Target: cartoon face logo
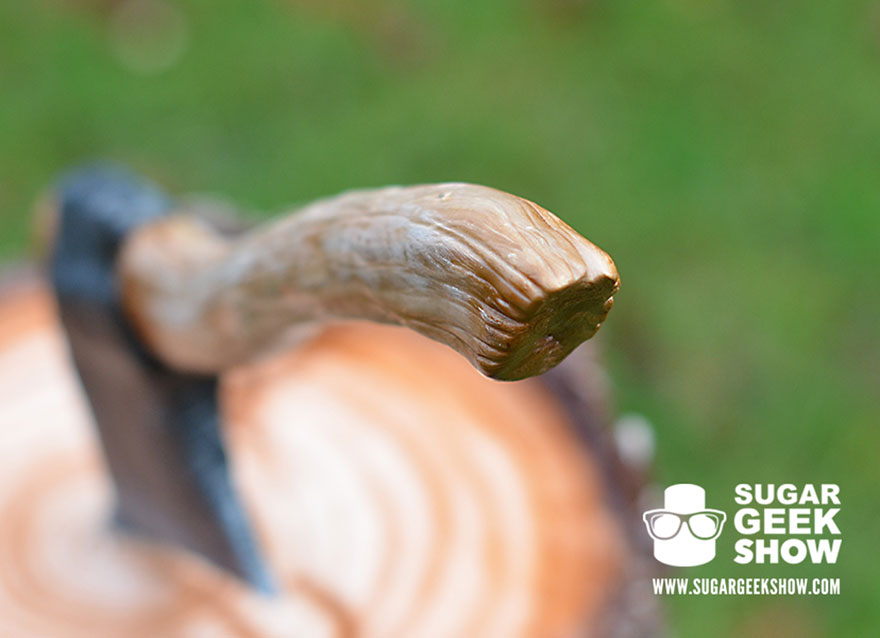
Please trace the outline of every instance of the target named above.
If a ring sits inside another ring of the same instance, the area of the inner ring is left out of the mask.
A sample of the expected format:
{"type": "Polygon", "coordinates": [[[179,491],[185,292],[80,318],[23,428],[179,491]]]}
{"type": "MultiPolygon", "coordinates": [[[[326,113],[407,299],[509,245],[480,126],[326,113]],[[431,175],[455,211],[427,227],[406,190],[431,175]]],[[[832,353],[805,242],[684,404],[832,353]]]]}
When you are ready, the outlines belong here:
{"type": "Polygon", "coordinates": [[[695,566],[707,563],[715,557],[715,540],[720,534],[727,515],[723,511],[705,508],[705,491],[702,487],[692,484],[675,484],[664,490],[664,508],[651,510],[644,513],[643,518],[649,534],[654,540],[654,556],[658,561],[671,566],[695,566]]]}

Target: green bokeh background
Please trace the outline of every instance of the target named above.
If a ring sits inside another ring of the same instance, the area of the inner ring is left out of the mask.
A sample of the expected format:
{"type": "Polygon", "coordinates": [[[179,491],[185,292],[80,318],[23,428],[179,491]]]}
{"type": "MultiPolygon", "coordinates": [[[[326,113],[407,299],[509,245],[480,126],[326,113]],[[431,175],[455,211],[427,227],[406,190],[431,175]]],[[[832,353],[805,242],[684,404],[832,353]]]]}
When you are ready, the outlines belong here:
{"type": "Polygon", "coordinates": [[[730,510],[736,482],[840,483],[843,544],[837,566],[734,566],[732,533],[722,537],[716,561],[683,576],[840,576],[840,597],[664,598],[670,633],[675,636],[869,636],[880,632],[880,428],[880,2],[553,0],[442,1],[190,0],[175,4],[185,38],[180,55],[163,70],[137,72],[126,59],[160,56],[170,47],[167,33],[146,19],[125,30],[119,26],[120,3],[109,0],[34,0],[0,3],[0,257],[7,263],[26,258],[32,203],[57,172],[95,156],[119,159],[177,192],[219,192],[246,208],[270,211],[353,187],[452,180],[484,183],[530,198],[558,214],[615,257],[623,288],[600,336],[619,411],[645,414],[658,432],[655,477],[659,483],[696,482],[707,488],[712,506],[730,510]]]}

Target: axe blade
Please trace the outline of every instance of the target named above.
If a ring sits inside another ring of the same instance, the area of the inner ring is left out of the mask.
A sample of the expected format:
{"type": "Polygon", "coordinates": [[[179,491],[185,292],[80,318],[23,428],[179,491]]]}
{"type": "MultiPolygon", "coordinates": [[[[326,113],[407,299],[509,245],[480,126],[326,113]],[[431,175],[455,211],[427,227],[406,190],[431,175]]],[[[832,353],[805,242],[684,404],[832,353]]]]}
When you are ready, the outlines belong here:
{"type": "Polygon", "coordinates": [[[151,355],[134,335],[122,313],[116,267],[117,254],[126,237],[140,227],[163,216],[171,208],[171,200],[155,186],[113,166],[91,166],[68,174],[57,189],[60,221],[51,261],[51,279],[58,301],[61,321],[69,341],[72,358],[93,413],[116,496],[115,523],[121,528],[155,541],[191,550],[265,594],[276,592],[276,585],[258,547],[251,525],[231,481],[220,421],[217,376],[183,373],[173,370],[151,355]]]}

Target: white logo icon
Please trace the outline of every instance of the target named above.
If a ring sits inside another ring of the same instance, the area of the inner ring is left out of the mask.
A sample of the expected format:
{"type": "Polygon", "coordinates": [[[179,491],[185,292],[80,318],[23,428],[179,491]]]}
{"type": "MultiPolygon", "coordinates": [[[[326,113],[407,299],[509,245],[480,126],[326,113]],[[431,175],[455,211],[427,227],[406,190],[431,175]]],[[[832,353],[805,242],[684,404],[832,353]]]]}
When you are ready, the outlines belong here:
{"type": "Polygon", "coordinates": [[[671,566],[695,566],[710,562],[715,556],[715,541],[720,534],[727,515],[719,510],[705,508],[705,491],[702,487],[692,484],[675,484],[665,489],[664,496],[664,508],[646,511],[643,516],[648,532],[654,540],[654,556],[658,561],[671,566]]]}

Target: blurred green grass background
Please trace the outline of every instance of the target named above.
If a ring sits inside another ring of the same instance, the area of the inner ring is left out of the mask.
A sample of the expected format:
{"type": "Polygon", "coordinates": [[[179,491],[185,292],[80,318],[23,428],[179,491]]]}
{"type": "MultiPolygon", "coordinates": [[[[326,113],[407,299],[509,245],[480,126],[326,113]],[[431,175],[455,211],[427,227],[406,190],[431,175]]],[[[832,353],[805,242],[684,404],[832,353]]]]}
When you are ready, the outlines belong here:
{"type": "Polygon", "coordinates": [[[837,482],[843,490],[841,560],[835,566],[734,566],[731,534],[719,541],[719,561],[688,571],[693,576],[840,576],[843,595],[829,598],[664,598],[672,636],[875,636],[880,626],[880,498],[880,403],[880,2],[549,0],[444,1],[186,0],[168,15],[147,6],[107,0],[35,0],[0,4],[0,252],[6,263],[25,257],[33,201],[59,170],[95,157],[120,159],[174,191],[218,192],[247,208],[271,211],[349,188],[457,179],[488,184],[535,200],[562,217],[614,256],[624,282],[614,310],[600,336],[620,412],[644,413],[657,429],[656,479],[661,483],[698,482],[718,508],[737,482],[837,482]]]}

